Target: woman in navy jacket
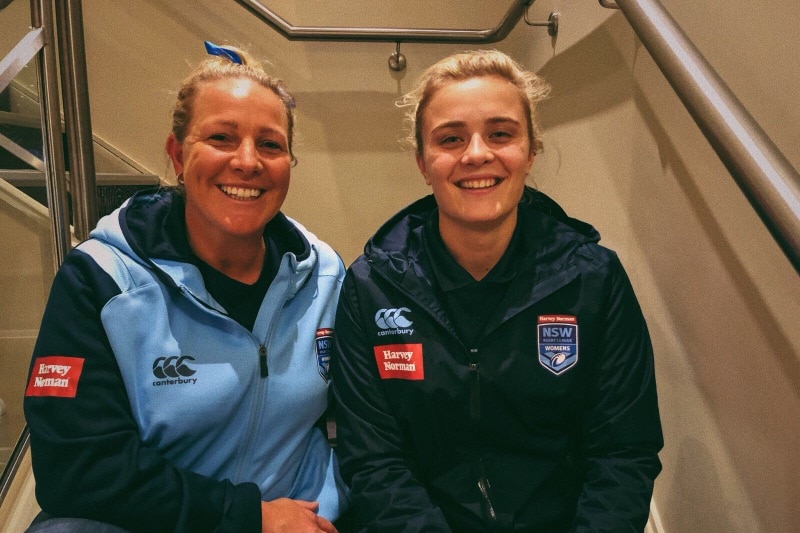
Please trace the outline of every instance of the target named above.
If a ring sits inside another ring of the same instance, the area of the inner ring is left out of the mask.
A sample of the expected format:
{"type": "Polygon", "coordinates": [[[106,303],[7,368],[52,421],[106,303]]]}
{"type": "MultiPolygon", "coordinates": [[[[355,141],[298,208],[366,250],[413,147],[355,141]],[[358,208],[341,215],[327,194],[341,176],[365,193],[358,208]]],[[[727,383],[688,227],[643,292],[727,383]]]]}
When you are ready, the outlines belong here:
{"type": "Polygon", "coordinates": [[[541,143],[534,119],[535,104],[547,93],[546,84],[497,51],[456,54],[432,66],[404,102],[409,106],[418,168],[434,193],[399,212],[380,229],[348,271],[339,304],[332,374],[337,401],[338,441],[343,475],[352,488],[355,517],[363,532],[468,532],[607,533],[642,532],[647,519],[654,480],[661,468],[657,453],[662,445],[651,346],[646,325],[627,277],[615,253],[597,244],[600,235],[589,225],[568,217],[556,203],[524,183],[541,143]]]}

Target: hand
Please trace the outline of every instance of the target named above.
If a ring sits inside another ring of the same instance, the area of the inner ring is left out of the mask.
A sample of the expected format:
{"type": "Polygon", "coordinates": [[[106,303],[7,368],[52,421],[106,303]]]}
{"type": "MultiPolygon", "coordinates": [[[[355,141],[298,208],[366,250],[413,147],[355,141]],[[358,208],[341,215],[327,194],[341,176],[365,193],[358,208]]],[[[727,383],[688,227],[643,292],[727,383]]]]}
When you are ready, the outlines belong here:
{"type": "Polygon", "coordinates": [[[330,521],[316,514],[318,503],[286,498],[281,498],[271,501],[261,503],[262,525],[262,533],[279,533],[283,532],[300,533],[339,533],[330,521]]]}

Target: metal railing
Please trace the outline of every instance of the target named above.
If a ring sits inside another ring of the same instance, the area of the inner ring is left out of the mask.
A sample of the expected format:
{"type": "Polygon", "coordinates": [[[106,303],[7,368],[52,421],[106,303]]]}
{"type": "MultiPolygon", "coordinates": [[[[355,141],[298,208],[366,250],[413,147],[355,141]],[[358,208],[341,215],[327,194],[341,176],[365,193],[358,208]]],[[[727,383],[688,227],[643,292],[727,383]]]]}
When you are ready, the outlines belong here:
{"type": "MultiPolygon", "coordinates": [[[[37,64],[44,160],[45,184],[53,236],[54,273],[61,264],[72,246],[66,191],[66,175],[61,137],[61,121],[58,82],[58,71],[54,27],[54,15],[51,2],[46,0],[31,0],[31,29],[0,64],[0,90],[4,89],[29,61],[35,57],[37,64]]],[[[29,428],[25,425],[0,479],[0,504],[2,504],[27,450],[29,441],[29,428]]],[[[91,145],[80,149],[91,151],[91,145]]],[[[68,125],[68,129],[74,131],[74,125],[68,125]]],[[[73,183],[81,178],[74,176],[73,183]]],[[[87,137],[91,143],[91,134],[87,137]]],[[[68,3],[73,0],[63,0],[68,3]]]]}
{"type": "Polygon", "coordinates": [[[81,0],[61,0],[55,3],[58,8],[58,18],[57,31],[62,82],[62,95],[70,159],[71,191],[73,206],[73,223],[75,235],[81,240],[88,238],[89,232],[97,225],[98,215],[96,195],[96,179],[89,102],[82,18],[81,0]]]}
{"type": "MultiPolygon", "coordinates": [[[[52,3],[40,0],[31,0],[31,29],[0,63],[0,91],[4,90],[31,59],[36,58],[38,65],[38,78],[44,158],[43,163],[31,165],[36,168],[44,164],[48,204],[51,208],[54,237],[54,257],[57,268],[71,246],[69,215],[67,207],[67,184],[61,135],[61,111],[59,95],[59,73],[61,71],[66,130],[72,165],[69,187],[72,194],[75,235],[84,240],[96,223],[98,216],[94,194],[88,194],[95,189],[95,176],[85,60],[83,49],[80,0],[64,0],[54,3],[58,6],[60,24],[56,25],[52,3]],[[56,52],[55,41],[59,41],[60,53],[56,52]]],[[[3,143],[13,153],[16,147],[6,138],[3,143]]]]}
{"type": "Polygon", "coordinates": [[[346,27],[295,26],[257,0],[234,0],[240,5],[269,25],[287,39],[304,41],[397,42],[396,51],[389,57],[389,68],[394,71],[403,71],[406,66],[406,59],[400,51],[400,43],[442,43],[465,44],[484,44],[497,42],[505,39],[522,18],[528,26],[546,26],[550,36],[555,37],[558,33],[560,14],[552,12],[547,21],[530,21],[526,13],[536,0],[515,0],[495,28],[477,30],[465,29],[346,27]]]}
{"type": "Polygon", "coordinates": [[[289,40],[312,41],[352,41],[435,43],[444,43],[473,44],[498,42],[506,38],[535,0],[516,0],[510,7],[503,18],[495,28],[479,30],[455,29],[419,29],[397,28],[294,26],[257,0],[235,0],[244,7],[289,40]]]}
{"type": "Polygon", "coordinates": [[[739,101],[658,0],[615,0],[615,7],[605,0],[600,0],[601,5],[620,9],[638,37],[687,109],[717,154],[796,270],[800,274],[800,175],[739,101]]]}

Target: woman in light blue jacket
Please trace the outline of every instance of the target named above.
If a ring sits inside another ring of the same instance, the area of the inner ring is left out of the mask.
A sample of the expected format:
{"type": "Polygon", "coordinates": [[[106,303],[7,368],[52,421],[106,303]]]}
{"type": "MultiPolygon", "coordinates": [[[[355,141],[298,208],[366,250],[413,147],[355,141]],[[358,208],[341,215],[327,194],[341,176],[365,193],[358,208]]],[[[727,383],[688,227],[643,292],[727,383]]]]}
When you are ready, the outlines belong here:
{"type": "Polygon", "coordinates": [[[212,55],[188,77],[178,95],[166,148],[178,177],[179,186],[137,194],[100,222],[89,238],[69,254],[54,281],[33,357],[25,402],[38,500],[43,510],[30,531],[102,531],[144,531],[217,532],[336,531],[332,523],[346,510],[348,496],[322,425],[328,401],[328,367],[335,307],[345,269],[333,249],[281,212],[292,165],[293,100],[281,81],[270,76],[244,52],[207,45],[212,55]]]}

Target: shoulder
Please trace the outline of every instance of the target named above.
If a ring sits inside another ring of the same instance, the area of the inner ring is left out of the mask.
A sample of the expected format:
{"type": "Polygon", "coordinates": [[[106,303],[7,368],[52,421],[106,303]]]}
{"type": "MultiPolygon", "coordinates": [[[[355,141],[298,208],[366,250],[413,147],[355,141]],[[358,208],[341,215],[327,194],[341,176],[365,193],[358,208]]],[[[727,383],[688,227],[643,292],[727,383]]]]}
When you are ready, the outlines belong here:
{"type": "Polygon", "coordinates": [[[394,270],[387,270],[386,266],[365,255],[361,255],[351,264],[347,270],[342,289],[342,301],[346,301],[351,306],[360,308],[368,302],[377,302],[392,298],[400,293],[415,292],[419,294],[423,289],[420,285],[422,281],[414,278],[414,274],[406,272],[406,276],[401,279],[397,279],[398,272],[394,270]]]}
{"type": "Polygon", "coordinates": [[[617,253],[613,250],[595,242],[586,242],[577,248],[576,254],[577,260],[599,269],[608,269],[621,267],[621,263],[617,253]]]}
{"type": "Polygon", "coordinates": [[[114,246],[98,239],[90,238],[77,246],[69,255],[71,257],[70,264],[82,264],[88,262],[94,266],[89,268],[103,272],[116,283],[122,292],[152,281],[152,276],[146,273],[144,268],[138,261],[134,260],[114,246]]]}
{"type": "Polygon", "coordinates": [[[357,284],[363,283],[369,281],[370,283],[374,279],[373,272],[374,274],[375,259],[369,259],[366,255],[362,254],[355,259],[347,269],[346,274],[346,282],[357,284]]]}
{"type": "Polygon", "coordinates": [[[311,244],[317,252],[318,256],[318,262],[321,275],[329,275],[337,277],[340,281],[344,279],[345,273],[345,269],[344,264],[341,258],[335,250],[330,245],[321,240],[317,240],[311,244]]]}
{"type": "Polygon", "coordinates": [[[81,306],[86,304],[95,309],[99,310],[112,298],[118,295],[124,290],[120,283],[103,268],[101,259],[82,243],[68,253],[58,270],[53,280],[48,301],[48,308],[55,306],[56,308],[81,306]]]}
{"type": "Polygon", "coordinates": [[[580,276],[585,282],[592,279],[592,285],[605,286],[610,282],[627,277],[617,252],[599,243],[599,234],[591,225],[577,220],[554,215],[530,208],[523,218],[525,222],[525,246],[527,257],[525,262],[534,273],[535,278],[540,280],[569,274],[580,276]]]}
{"type": "Polygon", "coordinates": [[[302,236],[308,244],[311,257],[315,256],[315,263],[321,276],[333,276],[337,278],[341,281],[344,277],[345,273],[345,268],[342,260],[338,253],[326,242],[322,240],[300,223],[287,215],[286,219],[302,236]]]}
{"type": "Polygon", "coordinates": [[[372,279],[372,268],[370,262],[364,255],[360,255],[351,264],[346,271],[343,288],[343,293],[352,297],[360,290],[371,287],[375,284],[372,279]]]}

